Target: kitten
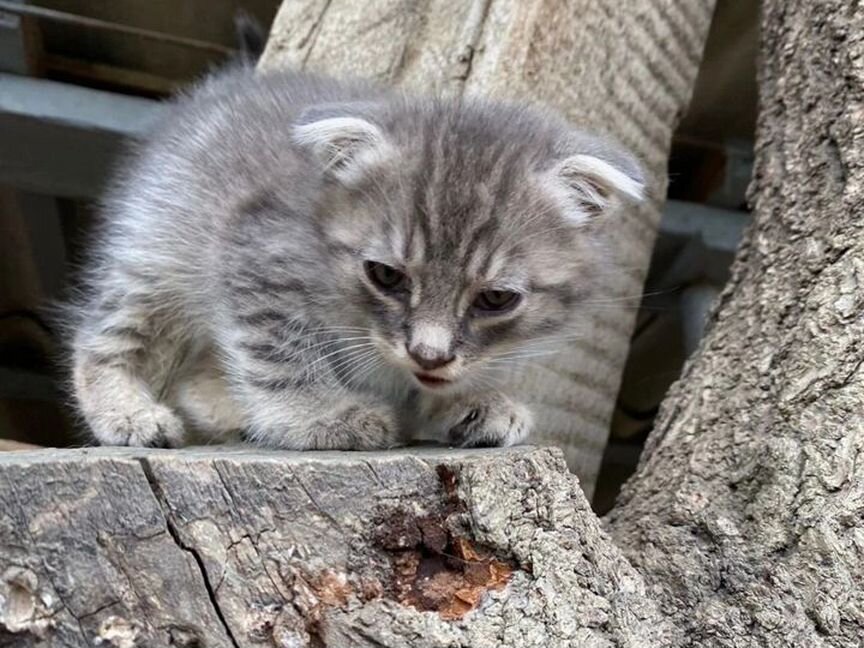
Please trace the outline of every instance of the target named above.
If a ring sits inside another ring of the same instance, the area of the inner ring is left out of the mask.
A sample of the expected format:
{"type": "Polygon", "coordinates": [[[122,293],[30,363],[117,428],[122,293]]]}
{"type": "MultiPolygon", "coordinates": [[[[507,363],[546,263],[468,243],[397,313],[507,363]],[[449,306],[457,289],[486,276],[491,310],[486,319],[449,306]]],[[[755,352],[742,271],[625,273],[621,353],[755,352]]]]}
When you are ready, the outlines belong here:
{"type": "Polygon", "coordinates": [[[246,67],[217,75],[172,104],[163,122],[129,162],[104,201],[105,230],[89,271],[90,296],[80,302],[73,340],[73,382],[77,403],[96,439],[105,445],[178,446],[194,441],[235,438],[236,431],[263,445],[297,449],[371,449],[427,437],[462,446],[510,445],[522,441],[531,429],[531,413],[501,380],[501,371],[543,341],[570,331],[606,257],[597,244],[600,218],[621,198],[642,199],[643,175],[631,155],[599,137],[576,130],[555,114],[519,105],[472,99],[413,98],[360,82],[343,82],[292,72],[254,74],[246,67]]]}

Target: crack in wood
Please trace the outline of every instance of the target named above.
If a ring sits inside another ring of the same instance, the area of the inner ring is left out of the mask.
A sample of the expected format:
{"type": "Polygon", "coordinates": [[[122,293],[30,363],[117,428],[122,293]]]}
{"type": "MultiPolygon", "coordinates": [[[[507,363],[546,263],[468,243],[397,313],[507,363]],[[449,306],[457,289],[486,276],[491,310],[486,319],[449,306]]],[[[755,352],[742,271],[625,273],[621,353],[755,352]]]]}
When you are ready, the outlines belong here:
{"type": "Polygon", "coordinates": [[[154,497],[162,510],[167,532],[178,548],[187,553],[193,558],[200,574],[211,605],[227,636],[234,648],[241,648],[237,641],[219,605],[215,590],[210,582],[205,565],[202,558],[195,547],[189,546],[184,543],[175,525],[171,514],[169,505],[165,497],[160,484],[153,471],[148,459],[144,457],[139,457],[138,462],[154,497]]]}
{"type": "MultiPolygon", "coordinates": [[[[257,536],[254,540],[247,528],[247,532],[236,542],[232,542],[225,550],[229,550],[241,542],[244,538],[249,540],[250,544],[258,557],[263,571],[272,585],[275,592],[284,597],[282,590],[277,584],[269,570],[258,546],[258,541],[263,533],[272,529],[262,529],[257,531],[257,536]]],[[[228,498],[230,506],[238,520],[240,519],[239,511],[234,493],[220,468],[218,463],[215,463],[213,467],[217,475],[228,498]]],[[[218,584],[216,590],[220,587],[224,578],[224,573],[218,584]]]]}
{"type": "Polygon", "coordinates": [[[299,49],[305,48],[308,43],[308,47],[303,56],[302,61],[304,68],[311,54],[328,10],[331,4],[332,0],[326,0],[326,1],[321,11],[309,29],[306,36],[298,43],[299,49]]]}

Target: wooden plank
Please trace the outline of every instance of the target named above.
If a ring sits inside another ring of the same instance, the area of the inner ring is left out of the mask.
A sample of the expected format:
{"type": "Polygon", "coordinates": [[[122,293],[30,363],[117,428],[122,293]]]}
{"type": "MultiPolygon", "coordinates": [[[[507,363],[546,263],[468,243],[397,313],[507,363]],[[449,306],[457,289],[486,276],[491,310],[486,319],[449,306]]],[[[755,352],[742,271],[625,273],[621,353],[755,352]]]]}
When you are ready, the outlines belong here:
{"type": "Polygon", "coordinates": [[[140,137],[157,118],[161,109],[158,102],[44,80],[0,74],[0,131],[3,135],[0,141],[0,183],[36,192],[58,196],[92,198],[98,195],[125,140],[140,137]]]}
{"type": "Polygon", "coordinates": [[[30,451],[40,448],[37,445],[23,442],[4,439],[0,439],[0,452],[23,451],[27,450],[30,451]]]}
{"type": "Polygon", "coordinates": [[[43,61],[46,72],[54,77],[69,81],[80,81],[96,84],[101,88],[157,97],[163,97],[174,93],[180,85],[178,81],[148,73],[115,66],[54,55],[44,55],[43,61]]]}
{"type": "MultiPolygon", "coordinates": [[[[16,74],[33,75],[38,74],[41,69],[41,35],[34,18],[0,10],[0,72],[11,72],[16,74]]],[[[11,4],[24,5],[27,0],[16,0],[11,4]]]]}

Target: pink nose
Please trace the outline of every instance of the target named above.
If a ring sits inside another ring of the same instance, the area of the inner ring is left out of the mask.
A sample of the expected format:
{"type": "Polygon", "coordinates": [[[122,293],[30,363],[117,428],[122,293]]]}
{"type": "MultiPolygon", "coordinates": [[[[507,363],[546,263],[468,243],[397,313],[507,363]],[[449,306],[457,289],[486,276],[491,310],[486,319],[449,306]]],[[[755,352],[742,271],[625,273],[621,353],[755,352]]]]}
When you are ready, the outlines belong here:
{"type": "Polygon", "coordinates": [[[454,360],[455,356],[451,353],[421,345],[413,347],[408,347],[407,350],[410,357],[424,370],[432,370],[440,368],[448,364],[454,360]]]}

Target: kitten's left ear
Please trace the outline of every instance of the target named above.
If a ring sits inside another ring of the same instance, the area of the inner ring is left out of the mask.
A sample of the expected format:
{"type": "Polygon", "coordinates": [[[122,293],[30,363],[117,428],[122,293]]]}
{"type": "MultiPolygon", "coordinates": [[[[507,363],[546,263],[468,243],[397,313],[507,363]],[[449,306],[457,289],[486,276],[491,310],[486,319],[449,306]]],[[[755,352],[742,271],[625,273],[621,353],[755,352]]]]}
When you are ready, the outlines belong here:
{"type": "Polygon", "coordinates": [[[585,153],[574,154],[558,162],[553,169],[545,174],[545,182],[559,198],[565,201],[565,216],[576,224],[582,224],[597,217],[608,210],[619,199],[627,199],[639,203],[644,199],[645,185],[644,175],[638,163],[628,154],[616,150],[615,155],[606,155],[602,156],[585,153]]]}
{"type": "Polygon", "coordinates": [[[296,143],[308,149],[320,163],[325,173],[334,177],[344,183],[350,184],[361,176],[364,171],[389,159],[393,153],[393,147],[381,128],[364,117],[353,115],[343,107],[321,107],[307,111],[293,128],[293,138],[296,143]]]}

